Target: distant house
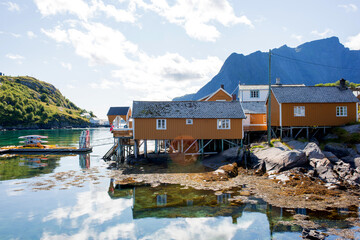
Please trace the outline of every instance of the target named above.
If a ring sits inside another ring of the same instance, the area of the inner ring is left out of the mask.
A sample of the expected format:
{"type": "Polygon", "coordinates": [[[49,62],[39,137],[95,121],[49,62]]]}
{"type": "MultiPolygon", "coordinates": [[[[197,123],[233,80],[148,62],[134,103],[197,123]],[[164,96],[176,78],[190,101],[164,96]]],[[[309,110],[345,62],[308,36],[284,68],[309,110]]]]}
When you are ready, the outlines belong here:
{"type": "MultiPolygon", "coordinates": [[[[266,105],[266,101],[268,97],[269,85],[239,85],[238,98],[242,105],[247,118],[244,124],[244,131],[266,131],[267,129],[266,105]]],[[[288,84],[284,85],[280,83],[280,79],[277,77],[276,84],[272,87],[277,86],[289,87],[306,86],[303,84],[288,84]]]]}
{"type": "Polygon", "coordinates": [[[115,128],[120,128],[121,125],[127,124],[128,127],[133,127],[128,125],[130,125],[131,112],[131,108],[129,107],[110,107],[108,111],[107,115],[109,122],[110,125],[114,125],[115,128]]]}
{"type": "Polygon", "coordinates": [[[267,129],[266,107],[265,102],[264,101],[247,101],[245,102],[241,102],[246,118],[244,122],[244,131],[266,131],[267,129]]]}
{"type": "Polygon", "coordinates": [[[227,92],[224,88],[224,85],[220,85],[222,86],[216,91],[198,100],[199,101],[232,101],[233,99],[232,95],[227,92]]]}
{"type": "Polygon", "coordinates": [[[353,94],[351,90],[346,88],[344,83],[337,87],[317,87],[313,86],[293,87],[273,87],[271,91],[271,125],[277,127],[302,127],[325,126],[337,126],[346,124],[352,122],[358,121],[358,117],[357,113],[358,109],[358,100],[353,94]]]}
{"type": "Polygon", "coordinates": [[[176,101],[156,102],[134,101],[133,105],[134,137],[135,141],[140,140],[163,140],[168,142],[181,141],[181,147],[179,146],[175,151],[186,152],[182,145],[184,140],[189,140],[199,143],[201,149],[205,148],[212,140],[221,140],[222,148],[225,140],[230,144],[232,144],[231,140],[240,140],[244,137],[243,130],[243,121],[245,117],[242,107],[238,101],[233,101],[229,102],[223,101],[176,101]]]}
{"type": "Polygon", "coordinates": [[[90,119],[90,123],[94,125],[100,125],[101,120],[97,118],[93,117],[91,118],[90,119]]]}

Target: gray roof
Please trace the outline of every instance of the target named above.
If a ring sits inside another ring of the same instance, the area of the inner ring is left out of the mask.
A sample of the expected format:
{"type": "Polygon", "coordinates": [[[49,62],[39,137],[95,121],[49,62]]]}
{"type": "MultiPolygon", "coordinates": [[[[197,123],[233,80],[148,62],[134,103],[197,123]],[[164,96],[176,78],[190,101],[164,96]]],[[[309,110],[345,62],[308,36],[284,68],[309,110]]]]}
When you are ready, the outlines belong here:
{"type": "Polygon", "coordinates": [[[353,102],[357,102],[359,101],[354,95],[350,89],[342,90],[337,87],[315,86],[305,86],[301,87],[273,87],[272,90],[276,98],[279,103],[332,103],[353,102]]]}
{"type": "MultiPolygon", "coordinates": [[[[269,88],[269,85],[241,85],[240,83],[239,88],[241,90],[265,90],[269,88]]],[[[279,85],[275,84],[270,85],[273,87],[281,86],[284,87],[289,87],[306,86],[303,84],[283,84],[279,85]]]]}
{"type": "Polygon", "coordinates": [[[241,102],[243,109],[245,113],[245,114],[256,113],[266,113],[266,102],[264,101],[243,101],[245,102],[241,102]]]}
{"type": "Polygon", "coordinates": [[[110,107],[110,108],[107,114],[108,116],[111,115],[127,115],[128,111],[129,111],[129,107],[110,107]]]}
{"type": "Polygon", "coordinates": [[[198,118],[202,119],[209,118],[245,118],[243,110],[239,102],[237,101],[230,102],[220,101],[159,101],[155,102],[151,101],[133,101],[133,112],[132,114],[133,118],[198,118]]]}

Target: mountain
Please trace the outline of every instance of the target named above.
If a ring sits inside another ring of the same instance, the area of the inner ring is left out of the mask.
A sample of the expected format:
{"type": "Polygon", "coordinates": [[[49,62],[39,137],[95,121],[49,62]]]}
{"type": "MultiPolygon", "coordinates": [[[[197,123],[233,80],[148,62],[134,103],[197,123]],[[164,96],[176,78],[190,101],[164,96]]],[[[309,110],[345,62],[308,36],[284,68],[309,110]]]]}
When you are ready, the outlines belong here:
{"type": "MultiPolygon", "coordinates": [[[[305,43],[295,48],[291,48],[285,45],[279,48],[272,50],[271,63],[271,75],[272,83],[275,83],[275,78],[280,78],[281,83],[286,84],[298,84],[313,85],[321,83],[325,83],[334,82],[342,78],[355,83],[360,83],[360,50],[350,50],[342,45],[337,37],[330,38],[313,41],[305,43]]],[[[262,52],[258,51],[246,56],[242,54],[233,53],[228,57],[217,75],[213,78],[195,94],[190,94],[173,100],[197,100],[217,90],[224,83],[225,90],[232,94],[239,82],[242,84],[268,84],[269,75],[269,56],[268,52],[262,52]]]]}
{"type": "Polygon", "coordinates": [[[47,128],[73,126],[89,126],[89,120],[80,116],[85,110],[80,109],[73,103],[62,95],[60,91],[50,84],[28,76],[22,77],[0,76],[0,128],[47,128]]]}

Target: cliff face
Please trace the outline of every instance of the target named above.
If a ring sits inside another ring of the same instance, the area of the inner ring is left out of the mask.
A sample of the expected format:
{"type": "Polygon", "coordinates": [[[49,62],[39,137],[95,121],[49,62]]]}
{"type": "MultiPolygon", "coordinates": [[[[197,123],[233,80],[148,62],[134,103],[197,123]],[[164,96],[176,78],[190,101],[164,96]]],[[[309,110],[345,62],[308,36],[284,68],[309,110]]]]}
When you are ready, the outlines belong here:
{"type": "MultiPolygon", "coordinates": [[[[321,83],[325,83],[334,82],[342,78],[355,83],[360,83],[360,51],[350,50],[342,45],[337,37],[332,37],[327,39],[317,40],[303,44],[295,48],[291,48],[285,45],[279,48],[271,50],[273,54],[271,61],[272,82],[275,83],[275,78],[280,78],[283,84],[298,84],[313,85],[321,83]],[[310,63],[318,63],[316,64],[308,64],[310,63]]],[[[262,52],[258,51],[246,56],[242,54],[233,53],[227,58],[218,74],[195,94],[178,98],[173,100],[195,100],[207,95],[217,90],[223,83],[227,92],[233,92],[239,82],[243,84],[268,84],[269,62],[269,57],[268,52],[262,52]]]]}
{"type": "Polygon", "coordinates": [[[6,128],[47,128],[54,127],[77,126],[85,126],[89,125],[89,121],[86,119],[81,117],[80,114],[84,111],[79,108],[73,103],[63,96],[60,91],[50,84],[31,77],[18,77],[0,76],[0,126],[6,128]]]}

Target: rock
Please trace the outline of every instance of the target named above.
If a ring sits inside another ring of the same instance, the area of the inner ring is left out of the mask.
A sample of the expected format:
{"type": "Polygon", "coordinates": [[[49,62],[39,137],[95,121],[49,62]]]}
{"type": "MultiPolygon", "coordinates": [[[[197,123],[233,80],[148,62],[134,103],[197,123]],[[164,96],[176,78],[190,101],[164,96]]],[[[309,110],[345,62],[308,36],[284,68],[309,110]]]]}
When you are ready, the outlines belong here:
{"type": "Polygon", "coordinates": [[[330,133],[326,135],[323,139],[324,140],[331,140],[338,139],[338,136],[335,134],[330,133]]]}
{"type": "Polygon", "coordinates": [[[321,150],[316,143],[312,142],[309,142],[305,147],[303,151],[304,151],[306,155],[309,159],[312,158],[321,159],[325,158],[325,156],[321,150]]]}
{"type": "Polygon", "coordinates": [[[303,239],[316,240],[322,240],[326,238],[327,236],[327,234],[321,232],[313,229],[303,229],[302,233],[302,237],[303,239]]]}
{"type": "Polygon", "coordinates": [[[239,147],[234,147],[230,148],[222,152],[221,155],[223,157],[227,160],[233,160],[237,159],[239,150],[239,147]]]}
{"type": "Polygon", "coordinates": [[[334,164],[334,168],[333,168],[336,172],[341,178],[345,178],[347,176],[345,175],[351,174],[351,167],[349,163],[346,163],[340,160],[339,161],[335,166],[334,164]]]}
{"type": "Polygon", "coordinates": [[[323,151],[323,153],[327,159],[329,159],[331,163],[336,164],[339,160],[340,159],[336,157],[333,153],[325,151],[323,151]]]}
{"type": "Polygon", "coordinates": [[[342,158],[349,155],[350,154],[347,149],[345,145],[344,144],[336,143],[328,143],[327,145],[326,143],[324,150],[332,153],[338,157],[338,158],[342,158]]]}
{"type": "Polygon", "coordinates": [[[265,163],[265,170],[267,171],[271,171],[273,170],[277,172],[283,171],[294,167],[302,166],[308,163],[305,153],[297,150],[285,151],[279,148],[274,147],[272,148],[265,149],[252,154],[257,158],[259,163],[261,164],[258,165],[262,167],[261,162],[265,163]]]}
{"type": "Polygon", "coordinates": [[[355,148],[356,148],[358,154],[360,154],[360,144],[355,144],[355,148]]]}
{"type": "Polygon", "coordinates": [[[217,170],[214,172],[219,171],[223,171],[223,172],[227,177],[232,178],[237,176],[238,174],[238,170],[237,163],[231,163],[233,164],[229,164],[222,166],[217,170]]]}
{"type": "Polygon", "coordinates": [[[292,149],[303,150],[305,147],[307,143],[304,143],[299,141],[293,140],[289,140],[291,141],[286,142],[292,149]]]}
{"type": "Polygon", "coordinates": [[[343,161],[350,164],[352,168],[355,168],[360,167],[360,156],[358,155],[357,155],[358,157],[347,156],[342,158],[343,161]]]}
{"type": "Polygon", "coordinates": [[[347,150],[349,153],[349,155],[354,157],[359,156],[360,157],[357,152],[358,151],[352,148],[347,148],[347,150]]]}
{"type": "Polygon", "coordinates": [[[240,196],[250,196],[251,195],[250,191],[244,190],[243,190],[239,192],[240,196]]]}
{"type": "Polygon", "coordinates": [[[343,127],[341,128],[343,129],[347,131],[347,132],[351,134],[354,133],[359,133],[360,131],[360,125],[358,124],[354,125],[351,125],[343,127]]]}
{"type": "Polygon", "coordinates": [[[320,179],[324,180],[325,182],[338,183],[337,175],[333,170],[333,166],[330,161],[326,158],[321,159],[311,158],[310,159],[310,165],[314,168],[316,173],[320,179]]]}
{"type": "Polygon", "coordinates": [[[273,144],[273,146],[280,149],[284,151],[291,150],[287,147],[289,146],[284,145],[283,143],[279,141],[275,141],[273,144]]]}

